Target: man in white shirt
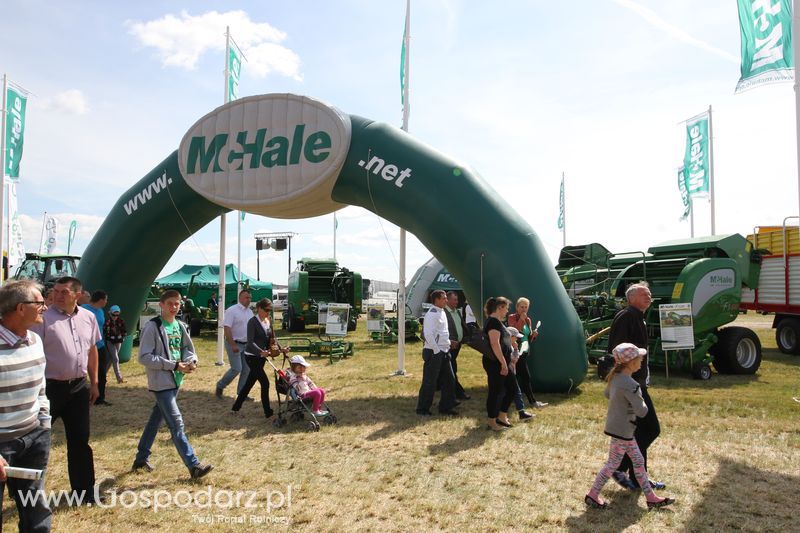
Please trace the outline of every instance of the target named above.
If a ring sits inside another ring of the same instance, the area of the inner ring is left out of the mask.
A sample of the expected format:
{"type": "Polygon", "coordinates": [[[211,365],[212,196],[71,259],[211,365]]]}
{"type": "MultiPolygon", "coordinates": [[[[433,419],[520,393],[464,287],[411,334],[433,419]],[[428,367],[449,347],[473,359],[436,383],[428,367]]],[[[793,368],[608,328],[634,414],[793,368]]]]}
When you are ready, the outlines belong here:
{"type": "Polygon", "coordinates": [[[244,350],[247,344],[247,323],[254,315],[250,307],[252,296],[249,290],[245,289],[238,294],[238,303],[226,309],[224,316],[224,327],[225,347],[229,359],[230,367],[217,383],[215,393],[218,398],[222,398],[224,389],[238,376],[237,393],[241,392],[249,373],[249,367],[244,361],[244,350]]]}
{"type": "Polygon", "coordinates": [[[438,406],[440,414],[453,415],[459,415],[454,409],[456,405],[455,392],[455,379],[450,360],[450,350],[456,345],[450,338],[447,321],[444,308],[447,301],[446,293],[442,290],[436,290],[431,293],[431,300],[433,305],[426,314],[423,323],[423,333],[424,345],[422,354],[424,362],[422,382],[419,393],[416,411],[418,415],[427,416],[431,415],[430,409],[438,385],[441,385],[441,396],[438,406]]]}

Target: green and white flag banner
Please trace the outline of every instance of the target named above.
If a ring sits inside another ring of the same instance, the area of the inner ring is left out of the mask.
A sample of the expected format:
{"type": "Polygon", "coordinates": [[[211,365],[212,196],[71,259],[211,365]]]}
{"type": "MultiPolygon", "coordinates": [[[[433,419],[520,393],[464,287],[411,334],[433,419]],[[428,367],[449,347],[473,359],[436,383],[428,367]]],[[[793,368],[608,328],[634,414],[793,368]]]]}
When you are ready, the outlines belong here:
{"type": "Polygon", "coordinates": [[[228,65],[228,101],[232,101],[238,98],[238,88],[241,70],[241,55],[236,45],[232,40],[229,44],[228,65]]]}
{"type": "Polygon", "coordinates": [[[25,257],[25,251],[23,241],[22,232],[18,209],[17,192],[17,184],[14,182],[9,185],[8,192],[9,228],[9,265],[20,265],[25,257]]]}
{"type": "Polygon", "coordinates": [[[709,140],[709,115],[705,113],[687,122],[687,139],[684,160],[685,184],[689,196],[708,195],[710,179],[709,177],[710,167],[709,140]]]}
{"type": "Polygon", "coordinates": [[[736,93],[767,83],[792,81],[794,64],[792,38],[792,13],[791,0],[737,0],[741,34],[741,76],[735,90],[736,93]]]}
{"type": "Polygon", "coordinates": [[[563,230],[564,226],[565,206],[564,181],[563,177],[560,186],[559,209],[559,215],[557,224],[559,229],[563,230]]]}
{"type": "Polygon", "coordinates": [[[7,176],[13,181],[18,181],[23,150],[27,94],[20,90],[9,85],[7,89],[6,99],[7,105],[5,140],[5,164],[3,170],[3,176],[7,176]]]}
{"type": "Polygon", "coordinates": [[[681,195],[684,207],[684,212],[680,219],[682,221],[686,220],[690,214],[691,204],[691,200],[687,188],[685,177],[684,167],[681,167],[678,171],[678,185],[681,195]]]}

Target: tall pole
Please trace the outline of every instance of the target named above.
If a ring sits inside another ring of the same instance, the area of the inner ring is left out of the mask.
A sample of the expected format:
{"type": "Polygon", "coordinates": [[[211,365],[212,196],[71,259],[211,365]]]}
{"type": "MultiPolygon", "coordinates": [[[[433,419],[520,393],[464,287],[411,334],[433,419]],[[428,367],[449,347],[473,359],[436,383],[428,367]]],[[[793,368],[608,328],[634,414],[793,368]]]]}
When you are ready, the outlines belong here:
{"type": "Polygon", "coordinates": [[[691,238],[694,238],[695,234],[694,227],[694,218],[693,201],[690,196],[690,207],[689,205],[690,213],[690,234],[691,238]]]}
{"type": "Polygon", "coordinates": [[[566,246],[566,197],[565,176],[565,172],[562,171],[562,180],[563,200],[563,204],[562,209],[563,209],[562,232],[562,248],[566,246]]]}
{"type": "Polygon", "coordinates": [[[43,215],[42,227],[40,235],[40,244],[38,249],[38,253],[41,254],[43,253],[43,249],[42,251],[44,240],[45,230],[46,226],[47,216],[46,210],[43,215]]]}
{"type": "Polygon", "coordinates": [[[237,292],[243,288],[242,276],[241,269],[241,233],[242,211],[237,211],[238,218],[237,223],[237,272],[236,276],[237,286],[237,292]]]}
{"type": "Polygon", "coordinates": [[[5,183],[6,167],[5,154],[6,150],[5,143],[6,131],[7,109],[8,104],[7,97],[8,80],[6,74],[3,75],[2,100],[2,120],[0,120],[1,127],[0,132],[0,179],[2,183],[0,190],[0,284],[5,280],[5,274],[2,265],[3,237],[2,229],[4,221],[4,201],[5,183]]]}
{"type": "Polygon", "coordinates": [[[333,256],[335,262],[337,258],[337,218],[335,210],[333,216],[333,256]]]}
{"type": "Polygon", "coordinates": [[[792,30],[793,42],[794,76],[795,104],[796,132],[796,151],[798,179],[798,197],[800,200],[800,68],[798,65],[798,58],[800,58],[800,12],[797,11],[800,9],[800,0],[793,0],[792,30]]]}
{"type": "Polygon", "coordinates": [[[712,108],[710,104],[708,109],[709,139],[709,187],[710,205],[711,227],[711,234],[712,236],[716,234],[715,229],[715,195],[714,172],[714,160],[712,114],[712,108]]]}
{"type": "MultiPolygon", "coordinates": [[[[226,238],[226,219],[227,213],[223,213],[220,218],[219,260],[218,315],[216,365],[220,366],[224,364],[224,318],[226,302],[225,271],[226,258],[225,254],[226,238]]],[[[228,90],[229,80],[230,34],[229,27],[226,26],[225,70],[224,81],[224,103],[228,103],[229,99],[229,94],[228,90]]]]}
{"type": "MultiPolygon", "coordinates": [[[[399,250],[400,262],[399,266],[398,313],[398,365],[395,374],[401,376],[406,374],[404,366],[405,338],[406,270],[406,231],[401,227],[400,234],[399,250]]],[[[409,97],[410,69],[410,0],[407,0],[405,25],[404,40],[403,46],[405,51],[403,69],[404,74],[403,93],[403,113],[402,130],[408,133],[408,127],[410,107],[409,97]]]]}

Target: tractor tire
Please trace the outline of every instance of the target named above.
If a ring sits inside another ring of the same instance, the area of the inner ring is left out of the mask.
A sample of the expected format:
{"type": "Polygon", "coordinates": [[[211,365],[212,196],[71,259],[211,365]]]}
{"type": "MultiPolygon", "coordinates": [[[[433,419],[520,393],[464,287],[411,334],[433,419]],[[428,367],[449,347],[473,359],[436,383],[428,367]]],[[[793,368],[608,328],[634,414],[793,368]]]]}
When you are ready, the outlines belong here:
{"type": "Polygon", "coordinates": [[[291,332],[303,332],[305,329],[304,322],[297,320],[296,315],[292,306],[289,306],[287,313],[287,329],[291,332]]]}
{"type": "Polygon", "coordinates": [[[706,380],[710,380],[712,373],[710,366],[706,363],[698,363],[693,366],[692,370],[692,374],[695,379],[706,380]]]}
{"type": "Polygon", "coordinates": [[[712,352],[715,357],[724,358],[723,367],[733,374],[754,374],[760,366],[762,359],[762,349],[760,341],[755,333],[751,329],[740,327],[730,327],[720,330],[718,335],[719,339],[712,352]]]}
{"type": "Polygon", "coordinates": [[[197,318],[192,318],[190,322],[189,332],[191,337],[196,337],[200,335],[201,328],[202,324],[201,320],[197,318]]]}
{"type": "Polygon", "coordinates": [[[800,320],[793,318],[783,318],[778,324],[776,328],[776,342],[781,352],[787,354],[796,355],[800,355],[800,320]]]}
{"type": "Polygon", "coordinates": [[[347,327],[347,331],[355,331],[357,327],[357,319],[354,317],[350,317],[348,321],[347,327]]]}

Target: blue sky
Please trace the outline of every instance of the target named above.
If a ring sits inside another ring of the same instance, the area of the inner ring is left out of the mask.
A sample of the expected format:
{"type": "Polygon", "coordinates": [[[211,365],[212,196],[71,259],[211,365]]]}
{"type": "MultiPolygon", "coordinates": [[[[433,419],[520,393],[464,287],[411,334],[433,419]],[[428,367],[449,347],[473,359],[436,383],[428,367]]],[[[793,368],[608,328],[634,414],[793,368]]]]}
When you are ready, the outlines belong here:
{"type": "MultiPolygon", "coordinates": [[[[412,4],[411,93],[410,132],[435,148],[474,167],[535,230],[553,259],[563,242],[556,225],[560,176],[567,173],[567,243],[601,242],[615,252],[639,250],[662,241],[689,236],[689,222],[679,222],[682,206],[674,176],[684,154],[685,132],[680,122],[713,106],[718,233],[748,233],[754,226],[778,224],[798,211],[794,97],[791,84],[771,85],[733,96],[739,73],[739,27],[735,2],[728,0],[613,0],[472,2],[451,0],[425,0],[412,4]]],[[[66,247],[66,225],[77,219],[79,232],[73,249],[81,253],[118,197],[175,149],[189,126],[223,102],[224,28],[226,23],[250,60],[243,65],[240,96],[284,91],[315,97],[348,112],[400,126],[399,63],[405,1],[262,2],[53,2],[6,0],[0,44],[0,70],[34,94],[30,100],[19,196],[27,250],[37,250],[43,211],[57,215],[62,227],[59,249],[66,247]]],[[[341,210],[337,246],[340,262],[372,279],[397,279],[398,228],[360,208],[341,210]]],[[[242,228],[242,270],[255,276],[254,231],[296,231],[292,256],[333,256],[332,215],[291,221],[248,216],[242,228]]],[[[216,220],[182,245],[164,269],[165,274],[185,264],[218,261],[219,227],[216,220]]],[[[261,253],[261,279],[285,283],[288,262],[285,252],[261,253]]],[[[430,255],[412,236],[408,252],[409,277],[430,255]]],[[[709,208],[702,200],[696,206],[696,235],[709,234],[709,208]]],[[[228,221],[228,259],[235,262],[235,216],[228,221]]],[[[442,217],[469,216],[444,198],[442,217]]]]}

